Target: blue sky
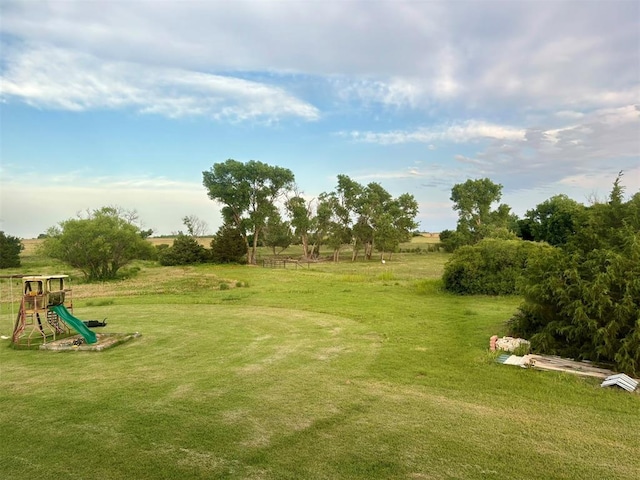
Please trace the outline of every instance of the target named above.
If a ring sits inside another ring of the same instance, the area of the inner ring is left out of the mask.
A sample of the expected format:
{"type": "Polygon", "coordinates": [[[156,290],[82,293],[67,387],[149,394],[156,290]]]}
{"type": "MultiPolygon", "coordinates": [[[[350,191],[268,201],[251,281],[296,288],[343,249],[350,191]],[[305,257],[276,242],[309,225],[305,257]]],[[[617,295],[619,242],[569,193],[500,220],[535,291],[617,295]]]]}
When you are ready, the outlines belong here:
{"type": "Polygon", "coordinates": [[[220,226],[219,205],[209,200],[202,185],[202,171],[229,158],[259,161],[292,169],[299,189],[310,199],[335,187],[337,174],[344,174],[361,183],[378,182],[395,196],[408,192],[418,199],[420,230],[435,231],[455,227],[456,217],[449,199],[451,187],[468,179],[488,177],[503,185],[503,200],[519,215],[555,194],[564,193],[581,202],[607,195],[619,170],[623,170],[627,194],[640,190],[640,4],[633,1],[348,1],[12,1],[0,0],[0,230],[28,239],[79,213],[111,204],[137,211],[143,226],[163,235],[184,229],[181,218],[192,214],[207,222],[211,234],[220,226]]]}

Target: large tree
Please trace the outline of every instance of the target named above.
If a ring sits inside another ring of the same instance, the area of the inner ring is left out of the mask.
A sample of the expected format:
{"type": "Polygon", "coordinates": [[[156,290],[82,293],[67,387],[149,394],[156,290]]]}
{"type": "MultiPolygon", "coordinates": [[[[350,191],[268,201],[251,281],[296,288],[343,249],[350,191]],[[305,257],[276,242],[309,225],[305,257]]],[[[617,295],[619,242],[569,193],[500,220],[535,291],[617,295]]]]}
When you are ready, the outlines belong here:
{"type": "Polygon", "coordinates": [[[314,201],[307,201],[301,195],[297,194],[286,201],[285,206],[290,218],[290,224],[297,238],[299,238],[302,245],[304,258],[306,259],[310,257],[312,253],[310,246],[311,236],[317,224],[317,217],[314,216],[313,205],[314,201]]]}
{"type": "Polygon", "coordinates": [[[20,253],[24,247],[20,239],[20,238],[5,234],[3,231],[0,231],[0,268],[5,268],[20,267],[20,253]]]}
{"type": "Polygon", "coordinates": [[[313,252],[318,255],[321,244],[325,244],[333,250],[333,260],[338,262],[340,251],[343,246],[351,241],[352,235],[352,230],[350,224],[349,210],[344,206],[344,199],[339,193],[333,192],[323,192],[319,197],[318,201],[315,225],[314,243],[313,252]]]}
{"type": "Polygon", "coordinates": [[[114,207],[104,207],[87,214],[86,218],[75,218],[61,222],[59,226],[50,228],[48,234],[43,243],[43,251],[45,255],[59,259],[73,267],[80,269],[87,280],[103,280],[115,278],[121,268],[135,259],[150,258],[153,254],[153,246],[142,237],[139,227],[131,223],[131,217],[122,214],[122,210],[114,207]]]}
{"type": "MultiPolygon", "coordinates": [[[[473,180],[469,179],[465,183],[453,185],[450,199],[454,202],[453,209],[458,211],[458,220],[456,232],[446,232],[445,238],[457,247],[466,244],[475,244],[483,238],[492,236],[498,229],[506,230],[510,222],[510,207],[502,203],[493,211],[491,206],[500,201],[502,193],[502,185],[495,183],[487,178],[473,180]]],[[[445,247],[452,251],[451,245],[445,247]]]]}
{"type": "Polygon", "coordinates": [[[225,222],[235,225],[243,237],[247,251],[247,262],[255,265],[258,240],[267,220],[277,208],[276,202],[294,186],[294,174],[288,169],[270,165],[254,160],[244,163],[231,159],[221,163],[214,164],[209,171],[203,171],[203,184],[207,190],[209,198],[222,204],[222,214],[225,222]]]}
{"type": "Polygon", "coordinates": [[[279,212],[275,211],[268,219],[263,230],[262,240],[265,246],[271,248],[274,255],[278,255],[289,247],[293,240],[290,223],[282,220],[279,212]]]}
{"type": "Polygon", "coordinates": [[[527,211],[524,219],[518,223],[525,228],[523,238],[538,241],[543,241],[555,246],[560,246],[566,244],[577,232],[586,218],[586,211],[584,206],[564,195],[556,195],[538,205],[533,209],[527,211]]]}
{"type": "Polygon", "coordinates": [[[393,253],[398,247],[401,242],[405,242],[410,240],[412,232],[418,226],[415,220],[418,210],[418,204],[413,195],[406,193],[401,195],[396,199],[392,199],[386,204],[382,213],[377,216],[374,231],[374,241],[376,250],[380,252],[383,258],[385,252],[393,253]]]}
{"type": "MultiPolygon", "coordinates": [[[[364,255],[366,259],[370,259],[375,245],[376,237],[379,237],[379,230],[386,226],[385,231],[389,231],[393,230],[391,224],[385,220],[388,216],[391,204],[393,200],[391,195],[380,184],[375,182],[370,182],[366,187],[362,187],[356,191],[357,196],[352,201],[354,213],[358,217],[354,229],[354,260],[360,248],[364,246],[364,255]]],[[[389,235],[384,235],[385,239],[389,235]]]]}

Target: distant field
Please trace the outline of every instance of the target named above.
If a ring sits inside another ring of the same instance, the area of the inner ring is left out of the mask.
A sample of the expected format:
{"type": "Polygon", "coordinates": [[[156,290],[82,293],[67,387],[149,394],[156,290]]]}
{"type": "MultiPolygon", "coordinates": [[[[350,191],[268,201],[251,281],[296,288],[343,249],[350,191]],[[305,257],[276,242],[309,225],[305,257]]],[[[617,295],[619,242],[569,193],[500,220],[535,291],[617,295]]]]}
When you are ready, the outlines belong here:
{"type": "MultiPolygon", "coordinates": [[[[22,257],[27,257],[31,256],[35,254],[39,245],[41,245],[43,240],[39,239],[23,239],[22,242],[25,248],[22,253],[22,257]]],[[[163,244],[172,245],[174,238],[172,237],[167,237],[159,238],[153,237],[148,239],[151,244],[155,245],[159,245],[163,244]]],[[[213,237],[199,237],[198,240],[200,244],[208,248],[210,247],[210,244],[213,237]]]]}
{"type": "MultiPolygon", "coordinates": [[[[640,479],[637,448],[640,443],[640,395],[600,388],[598,380],[498,365],[487,349],[490,335],[504,333],[504,324],[519,304],[518,297],[458,297],[442,292],[440,278],[449,255],[443,252],[394,254],[390,261],[323,262],[283,269],[243,266],[161,267],[152,262],[136,262],[137,276],[114,282],[84,284],[76,271],[24,251],[22,272],[71,273],[76,316],[85,319],[108,319],[104,332],[142,332],[140,339],[103,352],[66,352],[15,351],[0,339],[0,471],[3,477],[19,480],[72,478],[93,479],[363,479],[640,479]]],[[[8,301],[18,286],[0,279],[0,335],[10,335],[13,323],[8,301]]],[[[416,237],[412,246],[427,241],[416,237]]]]}
{"type": "MultiPolygon", "coordinates": [[[[152,237],[147,240],[154,245],[162,245],[160,244],[172,245],[173,243],[174,237],[164,237],[160,238],[156,237],[152,237]]],[[[208,237],[198,237],[197,239],[200,244],[206,248],[210,248],[212,239],[213,241],[213,236],[208,237]]]]}
{"type": "Polygon", "coordinates": [[[21,253],[21,258],[29,257],[35,255],[38,247],[43,241],[39,239],[23,239],[22,242],[24,249],[21,253]]]}
{"type": "MultiPolygon", "coordinates": [[[[424,234],[412,238],[411,244],[419,245],[425,243],[439,243],[439,234],[435,233],[429,233],[428,234],[424,234]]],[[[23,252],[23,256],[29,256],[34,254],[38,245],[42,244],[42,240],[36,239],[23,239],[22,242],[25,248],[23,252]]],[[[152,237],[148,239],[153,245],[159,245],[163,244],[170,245],[173,243],[174,237],[152,237]]],[[[214,237],[212,235],[207,237],[199,237],[198,242],[207,248],[209,248],[214,237]]]]}

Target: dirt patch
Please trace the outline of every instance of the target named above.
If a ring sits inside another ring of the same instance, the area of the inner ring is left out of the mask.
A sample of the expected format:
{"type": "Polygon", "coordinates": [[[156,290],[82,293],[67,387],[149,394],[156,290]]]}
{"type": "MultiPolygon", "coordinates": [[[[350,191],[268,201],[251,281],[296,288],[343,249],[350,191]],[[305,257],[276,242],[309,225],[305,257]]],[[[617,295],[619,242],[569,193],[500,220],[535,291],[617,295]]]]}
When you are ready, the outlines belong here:
{"type": "Polygon", "coordinates": [[[96,334],[97,339],[96,343],[91,344],[87,344],[84,340],[82,336],[78,335],[46,343],[40,346],[40,350],[63,351],[101,351],[124,343],[141,336],[138,332],[129,334],[117,333],[96,334]]]}

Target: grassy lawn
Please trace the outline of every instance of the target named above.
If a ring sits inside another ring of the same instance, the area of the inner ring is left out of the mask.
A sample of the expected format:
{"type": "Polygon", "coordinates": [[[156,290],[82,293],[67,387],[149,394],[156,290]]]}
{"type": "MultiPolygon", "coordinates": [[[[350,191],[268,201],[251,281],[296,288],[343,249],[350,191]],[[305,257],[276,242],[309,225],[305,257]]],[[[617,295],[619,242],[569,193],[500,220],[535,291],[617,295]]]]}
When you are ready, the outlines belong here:
{"type": "MultiPolygon", "coordinates": [[[[5,339],[0,346],[0,475],[4,478],[154,479],[165,478],[292,479],[621,479],[640,478],[637,449],[640,444],[640,396],[600,387],[598,381],[495,364],[487,350],[490,335],[504,333],[503,326],[520,301],[511,297],[457,297],[441,292],[438,280],[448,255],[441,253],[394,255],[389,262],[322,263],[284,269],[238,266],[159,267],[147,262],[133,278],[108,284],[74,284],[75,315],[83,319],[108,319],[104,332],[142,332],[141,338],[103,352],[49,352],[12,350],[5,339]]],[[[62,273],[65,269],[31,253],[25,257],[24,269],[42,273],[62,273]]],[[[0,322],[0,335],[11,335],[12,321],[5,301],[0,322]]],[[[6,300],[9,285],[5,279],[0,294],[6,300]]]]}

